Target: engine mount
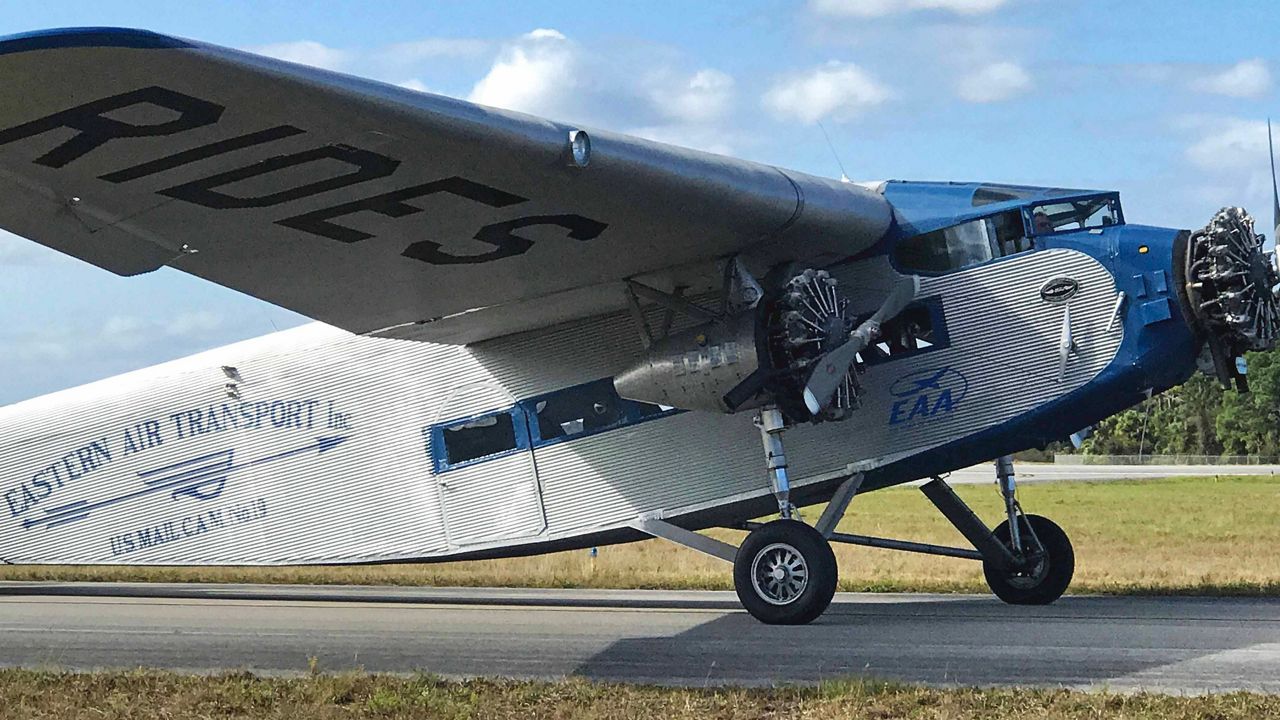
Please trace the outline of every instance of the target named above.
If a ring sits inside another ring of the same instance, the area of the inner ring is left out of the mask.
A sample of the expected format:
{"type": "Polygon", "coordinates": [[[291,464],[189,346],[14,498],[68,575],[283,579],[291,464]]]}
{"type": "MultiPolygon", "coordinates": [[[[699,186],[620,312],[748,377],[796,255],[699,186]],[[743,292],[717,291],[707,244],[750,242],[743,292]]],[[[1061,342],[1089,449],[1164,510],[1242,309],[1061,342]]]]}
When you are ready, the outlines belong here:
{"type": "Polygon", "coordinates": [[[830,406],[814,417],[805,407],[801,396],[814,362],[848,339],[856,324],[849,314],[849,301],[839,293],[837,280],[824,271],[808,269],[774,288],[756,306],[655,341],[640,361],[615,377],[615,389],[623,398],[693,410],[733,413],[770,404],[778,405],[790,421],[843,420],[858,407],[860,364],[847,373],[830,406]]]}

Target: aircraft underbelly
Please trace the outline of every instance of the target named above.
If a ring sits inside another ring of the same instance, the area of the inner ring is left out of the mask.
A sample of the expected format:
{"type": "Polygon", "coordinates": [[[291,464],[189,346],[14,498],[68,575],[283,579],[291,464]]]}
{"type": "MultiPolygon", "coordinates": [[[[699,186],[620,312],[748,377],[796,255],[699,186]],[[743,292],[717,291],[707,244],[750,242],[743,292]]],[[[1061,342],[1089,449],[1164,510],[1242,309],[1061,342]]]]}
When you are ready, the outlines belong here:
{"type": "MultiPolygon", "coordinates": [[[[0,561],[16,563],[245,564],[367,562],[436,557],[529,543],[543,543],[625,526],[642,513],[682,514],[768,494],[759,440],[748,415],[682,413],[441,472],[433,462],[430,428],[441,422],[494,410],[518,400],[612,375],[640,352],[635,328],[625,316],[614,315],[466,347],[354,336],[319,324],[298,328],[0,409],[0,561]]],[[[867,394],[853,420],[795,429],[787,435],[788,454],[799,485],[889,463],[1006,422],[1088,383],[1113,359],[1123,336],[1122,324],[1106,329],[1117,295],[1111,276],[1100,263],[1081,253],[1051,249],[924,281],[923,294],[941,302],[947,338],[936,348],[871,364],[860,378],[867,394]],[[1076,280],[1080,290],[1065,302],[1044,300],[1039,288],[1060,275],[1076,280]],[[1059,378],[1061,334],[1067,310],[1076,346],[1059,378]]]]}

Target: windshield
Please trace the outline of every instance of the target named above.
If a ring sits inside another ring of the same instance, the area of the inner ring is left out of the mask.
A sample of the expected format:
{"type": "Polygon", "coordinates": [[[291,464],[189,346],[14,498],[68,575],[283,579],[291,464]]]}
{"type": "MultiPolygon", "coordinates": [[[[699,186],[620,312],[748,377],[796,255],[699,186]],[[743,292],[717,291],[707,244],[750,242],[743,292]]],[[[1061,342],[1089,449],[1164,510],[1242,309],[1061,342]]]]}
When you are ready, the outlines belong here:
{"type": "Polygon", "coordinates": [[[1023,222],[1018,209],[987,217],[976,219],[935,231],[904,239],[895,246],[893,256],[898,267],[911,272],[940,273],[965,268],[988,261],[998,256],[1008,255],[1031,249],[1031,243],[1024,235],[1023,222]]]}
{"type": "Polygon", "coordinates": [[[1120,224],[1121,218],[1118,200],[1110,195],[1063,202],[1046,203],[1032,207],[1032,225],[1034,234],[1040,235],[1066,231],[1105,227],[1120,224]]]}

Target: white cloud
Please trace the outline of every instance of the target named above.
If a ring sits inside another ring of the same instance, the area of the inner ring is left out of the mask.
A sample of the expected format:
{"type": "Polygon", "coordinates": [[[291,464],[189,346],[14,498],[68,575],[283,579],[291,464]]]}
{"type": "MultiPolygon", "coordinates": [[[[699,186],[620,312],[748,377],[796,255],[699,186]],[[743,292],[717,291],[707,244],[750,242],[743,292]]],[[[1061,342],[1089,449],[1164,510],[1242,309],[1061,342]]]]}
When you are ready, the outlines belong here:
{"type": "Polygon", "coordinates": [[[879,17],[899,13],[922,10],[940,10],[963,15],[977,15],[991,12],[1008,4],[1010,0],[810,0],[809,7],[812,12],[819,15],[843,17],[879,17]]]}
{"type": "Polygon", "coordinates": [[[1247,120],[1236,118],[1200,118],[1185,119],[1181,124],[1183,128],[1190,131],[1196,138],[1186,150],[1186,158],[1201,170],[1231,174],[1255,171],[1267,166],[1267,127],[1265,121],[1247,120]]]}
{"type": "Polygon", "coordinates": [[[763,96],[764,105],[780,118],[797,120],[811,124],[828,117],[837,120],[848,120],[882,104],[892,97],[890,90],[857,65],[832,61],[825,65],[781,78],[763,96]]]}
{"type": "Polygon", "coordinates": [[[560,32],[554,29],[544,28],[537,28],[526,34],[526,38],[534,40],[554,40],[563,41],[568,40],[566,36],[560,32]]]}
{"type": "Polygon", "coordinates": [[[220,314],[206,310],[195,311],[182,313],[167,321],[163,329],[169,335],[179,337],[198,337],[209,333],[223,326],[224,319],[220,314]]]}
{"type": "Polygon", "coordinates": [[[303,40],[265,45],[247,48],[250,52],[290,62],[331,70],[338,70],[344,68],[352,61],[354,54],[349,51],[329,47],[315,41],[303,40]]]}
{"type": "Polygon", "coordinates": [[[1263,96],[1270,90],[1272,79],[1267,63],[1261,59],[1253,59],[1240,62],[1224,71],[1196,79],[1192,83],[1192,88],[1201,92],[1243,98],[1257,98],[1263,96]]]}
{"type": "Polygon", "coordinates": [[[16,337],[10,336],[5,338],[5,342],[0,347],[0,359],[26,364],[31,364],[68,361],[73,355],[73,347],[77,344],[63,337],[57,337],[52,331],[35,331],[21,334],[16,337]]]}
{"type": "Polygon", "coordinates": [[[736,144],[743,141],[741,134],[728,131],[716,126],[693,124],[669,124],[643,127],[629,127],[621,129],[626,134],[658,142],[725,155],[734,155],[736,144]]]}
{"type": "Polygon", "coordinates": [[[662,83],[651,91],[653,101],[659,112],[678,121],[691,122],[706,122],[718,119],[727,113],[732,103],[735,83],[730,75],[714,69],[702,69],[685,79],[668,84],[662,83]]]}
{"type": "Polygon", "coordinates": [[[468,57],[482,55],[490,50],[494,44],[486,40],[465,38],[427,38],[419,40],[394,44],[378,52],[379,59],[385,62],[407,65],[424,61],[448,58],[468,57]]]}
{"type": "Polygon", "coordinates": [[[733,105],[736,84],[732,76],[710,67],[692,71],[678,67],[678,57],[661,48],[642,46],[606,54],[589,52],[555,29],[536,29],[507,43],[483,78],[476,83],[467,99],[478,103],[561,120],[570,120],[612,128],[631,128],[631,132],[646,138],[723,153],[731,152],[722,123],[733,105]]]}
{"type": "Polygon", "coordinates": [[[134,350],[144,345],[149,338],[147,323],[141,319],[131,316],[114,315],[108,318],[102,325],[100,329],[100,337],[103,344],[109,347],[120,350],[134,350]]]}
{"type": "Polygon", "coordinates": [[[1008,62],[997,62],[989,64],[962,78],[957,85],[956,90],[958,96],[965,101],[973,103],[989,103],[1007,100],[1029,91],[1032,87],[1032,80],[1026,70],[1016,63],[1008,62]]]}
{"type": "Polygon", "coordinates": [[[409,79],[396,84],[401,87],[423,93],[431,92],[424,83],[417,79],[409,79]]]}
{"type": "Polygon", "coordinates": [[[101,345],[117,350],[130,351],[154,346],[161,343],[168,344],[176,340],[201,340],[223,327],[224,319],[221,314],[208,310],[194,310],[180,313],[168,318],[145,318],[126,315],[115,315],[108,318],[100,327],[98,335],[101,345]]]}
{"type": "Polygon", "coordinates": [[[537,29],[522,36],[504,49],[489,71],[474,87],[468,97],[470,101],[485,105],[541,115],[555,115],[563,108],[566,97],[573,89],[577,76],[573,70],[577,62],[575,49],[563,34],[553,29],[537,29]]]}

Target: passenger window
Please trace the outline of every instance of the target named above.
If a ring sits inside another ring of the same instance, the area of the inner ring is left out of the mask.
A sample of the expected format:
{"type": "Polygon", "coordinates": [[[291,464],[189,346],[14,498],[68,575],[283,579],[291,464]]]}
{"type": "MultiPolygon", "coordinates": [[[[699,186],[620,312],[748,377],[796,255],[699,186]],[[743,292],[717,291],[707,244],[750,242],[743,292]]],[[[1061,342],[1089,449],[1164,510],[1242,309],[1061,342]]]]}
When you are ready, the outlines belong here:
{"type": "Polygon", "coordinates": [[[678,411],[671,407],[623,399],[617,395],[611,377],[521,401],[520,405],[530,417],[531,428],[536,428],[537,437],[532,439],[535,447],[579,436],[622,427],[678,411]]]}
{"type": "Polygon", "coordinates": [[[625,401],[618,397],[611,381],[599,381],[537,400],[532,405],[536,416],[540,438],[545,440],[576,435],[606,428],[622,422],[626,418],[625,401]]]}
{"type": "Polygon", "coordinates": [[[514,450],[518,448],[513,415],[510,412],[484,417],[445,427],[442,433],[447,463],[453,465],[514,450]]]}
{"type": "Polygon", "coordinates": [[[1031,248],[1031,243],[1025,236],[1019,211],[1010,211],[986,218],[982,218],[903,240],[894,248],[894,259],[899,267],[911,272],[941,273],[973,266],[991,260],[997,255],[1008,255],[1031,248]]]}

